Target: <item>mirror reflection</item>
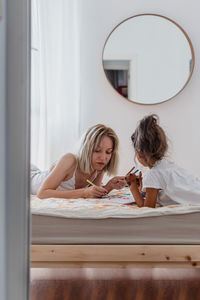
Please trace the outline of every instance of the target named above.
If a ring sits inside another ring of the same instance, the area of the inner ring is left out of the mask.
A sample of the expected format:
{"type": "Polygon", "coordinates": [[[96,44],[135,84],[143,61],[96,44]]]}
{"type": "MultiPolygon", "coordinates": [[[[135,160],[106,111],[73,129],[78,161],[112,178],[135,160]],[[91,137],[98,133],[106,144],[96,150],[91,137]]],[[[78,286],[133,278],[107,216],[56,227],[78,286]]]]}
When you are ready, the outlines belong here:
{"type": "Polygon", "coordinates": [[[106,76],[113,88],[122,96],[134,102],[142,104],[153,104],[163,102],[170,99],[179,93],[185,87],[191,76],[194,65],[194,55],[191,42],[187,35],[181,27],[171,20],[165,17],[157,15],[146,14],[144,15],[138,15],[125,20],[121,23],[111,32],[106,41],[103,51],[103,65],[106,76]]]}

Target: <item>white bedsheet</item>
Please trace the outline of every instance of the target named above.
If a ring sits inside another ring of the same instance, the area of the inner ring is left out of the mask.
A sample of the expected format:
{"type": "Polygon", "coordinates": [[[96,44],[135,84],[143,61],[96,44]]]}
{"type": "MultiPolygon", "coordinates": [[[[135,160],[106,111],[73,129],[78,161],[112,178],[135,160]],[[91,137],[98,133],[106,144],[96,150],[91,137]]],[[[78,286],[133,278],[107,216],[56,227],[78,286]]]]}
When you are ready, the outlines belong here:
{"type": "Polygon", "coordinates": [[[184,214],[189,213],[200,212],[200,205],[172,205],[163,207],[151,208],[145,207],[139,208],[135,205],[128,205],[125,203],[130,203],[134,201],[134,200],[128,188],[125,188],[119,191],[114,191],[109,194],[109,196],[101,199],[85,199],[81,198],[77,199],[60,199],[56,198],[40,199],[35,196],[31,196],[31,214],[52,216],[68,218],[92,219],[115,218],[130,218],[147,217],[165,215],[184,214]]]}

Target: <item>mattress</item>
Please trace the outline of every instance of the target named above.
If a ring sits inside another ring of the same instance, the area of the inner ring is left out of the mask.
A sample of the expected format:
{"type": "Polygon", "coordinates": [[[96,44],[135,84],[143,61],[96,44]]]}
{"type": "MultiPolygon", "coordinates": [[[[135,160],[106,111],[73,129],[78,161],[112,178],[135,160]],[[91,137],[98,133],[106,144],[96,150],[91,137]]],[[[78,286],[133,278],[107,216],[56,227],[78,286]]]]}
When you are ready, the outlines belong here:
{"type": "Polygon", "coordinates": [[[102,199],[59,199],[51,198],[42,200],[33,195],[31,199],[32,225],[32,243],[35,244],[200,244],[200,205],[175,205],[153,208],[146,207],[140,208],[133,204],[134,200],[128,189],[126,188],[120,191],[115,191],[109,194],[109,196],[102,199]]]}

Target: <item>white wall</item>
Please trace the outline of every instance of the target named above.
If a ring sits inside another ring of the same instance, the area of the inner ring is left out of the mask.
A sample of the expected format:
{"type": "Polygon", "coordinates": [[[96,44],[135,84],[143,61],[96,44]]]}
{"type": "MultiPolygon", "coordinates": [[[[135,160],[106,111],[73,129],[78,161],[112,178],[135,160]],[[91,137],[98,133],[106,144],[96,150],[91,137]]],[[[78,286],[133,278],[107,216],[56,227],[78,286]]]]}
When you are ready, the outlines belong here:
{"type": "Polygon", "coordinates": [[[200,165],[198,161],[200,150],[200,119],[199,115],[200,109],[200,86],[199,82],[200,72],[200,54],[199,50],[200,38],[199,31],[200,21],[199,16],[200,2],[193,0],[170,0],[166,1],[152,0],[123,0],[103,0],[99,1],[89,0],[84,0],[80,12],[81,44],[81,55],[80,59],[81,63],[81,112],[80,129],[81,133],[90,126],[96,123],[103,123],[112,127],[119,135],[121,147],[120,152],[120,163],[119,174],[125,174],[130,169],[133,164],[133,152],[130,137],[135,128],[137,121],[145,115],[151,113],[156,113],[160,116],[161,124],[165,130],[171,142],[171,156],[175,161],[195,174],[200,176],[200,165]],[[196,61],[194,71],[191,79],[189,83],[183,91],[173,99],[164,103],[155,105],[138,105],[125,100],[112,89],[104,74],[102,63],[102,51],[106,38],[116,25],[126,18],[141,13],[154,13],[169,17],[176,22],[186,31],[190,38],[194,48],[196,61]]]}

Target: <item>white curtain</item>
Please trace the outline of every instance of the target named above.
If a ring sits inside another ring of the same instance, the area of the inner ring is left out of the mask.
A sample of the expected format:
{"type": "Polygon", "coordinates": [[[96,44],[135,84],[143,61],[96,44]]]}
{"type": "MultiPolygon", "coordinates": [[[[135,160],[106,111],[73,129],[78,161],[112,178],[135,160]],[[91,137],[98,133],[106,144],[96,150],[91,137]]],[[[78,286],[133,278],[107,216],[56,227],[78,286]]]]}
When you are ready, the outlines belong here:
{"type": "Polygon", "coordinates": [[[73,146],[77,141],[79,137],[79,94],[80,90],[79,71],[79,37],[78,12],[76,0],[32,0],[32,59],[31,66],[32,70],[31,89],[31,162],[35,164],[42,169],[48,168],[50,164],[56,160],[65,153],[73,150],[73,146]]]}

